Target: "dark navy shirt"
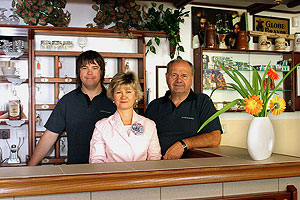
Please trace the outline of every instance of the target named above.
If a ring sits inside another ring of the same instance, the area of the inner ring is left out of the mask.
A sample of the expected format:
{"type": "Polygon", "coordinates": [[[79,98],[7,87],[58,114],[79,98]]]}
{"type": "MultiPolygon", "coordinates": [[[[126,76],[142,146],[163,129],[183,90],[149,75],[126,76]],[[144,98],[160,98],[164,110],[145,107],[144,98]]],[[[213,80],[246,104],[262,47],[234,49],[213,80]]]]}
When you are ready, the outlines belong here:
{"type": "Polygon", "coordinates": [[[45,125],[45,128],[55,133],[60,134],[66,131],[67,135],[68,143],[68,164],[88,163],[89,158],[90,142],[95,126],[96,122],[101,119],[106,118],[113,114],[116,110],[115,104],[113,104],[111,100],[107,98],[106,91],[104,87],[102,87],[102,92],[98,95],[94,97],[91,102],[90,99],[87,95],[82,92],[80,88],[75,89],[67,94],[58,102],[45,125]]]}
{"type": "Polygon", "coordinates": [[[195,136],[199,134],[208,133],[217,130],[221,130],[219,118],[217,118],[211,122],[207,125],[198,133],[197,132],[201,125],[211,116],[216,112],[216,110],[210,98],[206,94],[198,93],[194,93],[191,89],[188,96],[177,108],[174,104],[169,98],[170,94],[170,90],[166,92],[165,96],[152,101],[148,106],[146,111],[145,116],[155,121],[157,129],[162,152],[162,156],[166,153],[167,149],[179,140],[195,136]]]}

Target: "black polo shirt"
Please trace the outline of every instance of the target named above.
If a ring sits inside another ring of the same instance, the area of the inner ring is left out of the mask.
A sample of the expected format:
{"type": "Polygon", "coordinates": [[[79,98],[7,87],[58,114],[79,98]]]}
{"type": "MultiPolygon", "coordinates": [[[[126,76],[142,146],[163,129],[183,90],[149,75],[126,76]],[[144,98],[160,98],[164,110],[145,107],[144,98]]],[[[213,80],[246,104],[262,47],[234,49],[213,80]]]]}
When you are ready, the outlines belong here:
{"type": "Polygon", "coordinates": [[[146,111],[145,116],[155,121],[157,129],[162,152],[162,155],[164,155],[168,148],[178,141],[182,139],[192,137],[198,134],[208,133],[217,130],[221,130],[219,118],[217,118],[211,122],[207,125],[198,133],[197,132],[201,125],[211,116],[216,112],[216,110],[210,98],[205,94],[199,93],[195,93],[191,90],[187,98],[177,107],[174,104],[169,98],[170,94],[170,90],[166,92],[165,96],[152,101],[148,106],[146,111]]]}
{"type": "Polygon", "coordinates": [[[74,90],[63,96],[63,98],[58,102],[45,125],[45,128],[55,133],[60,134],[65,131],[67,132],[68,144],[68,164],[88,163],[89,158],[90,142],[95,127],[95,123],[99,120],[106,118],[113,114],[116,110],[115,104],[113,104],[111,100],[107,98],[106,91],[104,87],[102,87],[102,92],[98,95],[94,97],[91,102],[90,99],[87,95],[82,92],[80,88],[74,90]]]}

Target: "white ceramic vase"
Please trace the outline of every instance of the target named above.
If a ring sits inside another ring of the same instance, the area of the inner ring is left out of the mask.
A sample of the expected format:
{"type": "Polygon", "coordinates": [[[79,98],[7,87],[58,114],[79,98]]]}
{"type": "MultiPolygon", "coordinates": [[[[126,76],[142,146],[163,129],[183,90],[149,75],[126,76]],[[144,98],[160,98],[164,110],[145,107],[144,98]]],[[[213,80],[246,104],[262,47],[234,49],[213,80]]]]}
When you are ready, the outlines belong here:
{"type": "Polygon", "coordinates": [[[270,157],[273,151],[275,137],[274,136],[274,130],[271,122],[269,118],[267,117],[254,117],[251,122],[248,130],[247,139],[247,146],[250,157],[254,160],[262,160],[266,159],[270,157]]]}

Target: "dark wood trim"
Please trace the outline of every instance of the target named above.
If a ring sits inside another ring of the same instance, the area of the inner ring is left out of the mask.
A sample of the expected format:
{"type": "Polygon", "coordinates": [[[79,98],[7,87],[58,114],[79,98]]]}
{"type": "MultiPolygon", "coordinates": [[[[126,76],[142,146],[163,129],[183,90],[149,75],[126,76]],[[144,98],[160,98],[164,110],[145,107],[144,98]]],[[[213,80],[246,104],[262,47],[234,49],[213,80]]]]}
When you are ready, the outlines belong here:
{"type": "Polygon", "coordinates": [[[193,0],[174,0],[173,3],[176,8],[184,7],[185,6],[193,0]]]}
{"type": "Polygon", "coordinates": [[[242,181],[268,179],[300,176],[300,162],[288,162],[286,163],[266,164],[244,165],[216,167],[210,166],[211,167],[189,168],[179,169],[157,170],[134,171],[128,172],[83,174],[77,175],[45,176],[22,178],[8,178],[0,180],[1,189],[0,193],[0,197],[25,196],[53,194],[71,193],[105,191],[127,189],[132,189],[158,187],[200,184],[242,181]]]}
{"type": "MultiPolygon", "coordinates": [[[[295,109],[296,111],[300,111],[300,96],[297,96],[297,81],[298,79],[299,81],[300,77],[297,77],[297,70],[295,70],[293,76],[294,74],[293,78],[295,87],[293,88],[295,88],[294,92],[295,100],[294,98],[295,109]]],[[[293,58],[294,57],[292,66],[294,66],[299,63],[300,63],[300,52],[294,52],[293,58]]]]}
{"type": "MultiPolygon", "coordinates": [[[[228,5],[216,4],[206,3],[194,2],[190,2],[192,3],[188,3],[192,5],[203,6],[207,6],[218,7],[225,8],[242,9],[247,10],[247,7],[228,5]]],[[[264,11],[272,12],[288,14],[299,14],[300,12],[300,11],[285,11],[274,9],[268,9],[264,11]]]]}

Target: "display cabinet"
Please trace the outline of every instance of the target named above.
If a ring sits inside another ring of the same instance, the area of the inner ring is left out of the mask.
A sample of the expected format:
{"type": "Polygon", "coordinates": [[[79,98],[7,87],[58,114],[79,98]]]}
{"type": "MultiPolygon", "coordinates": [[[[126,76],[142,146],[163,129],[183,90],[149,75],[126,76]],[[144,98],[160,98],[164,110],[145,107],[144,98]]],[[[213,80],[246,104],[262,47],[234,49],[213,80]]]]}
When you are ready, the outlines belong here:
{"type": "MultiPolygon", "coordinates": [[[[145,66],[145,46],[143,34],[135,34],[134,39],[122,38],[119,34],[113,33],[109,34],[101,32],[97,32],[92,29],[81,32],[66,29],[64,30],[33,30],[32,34],[34,37],[33,49],[31,60],[31,71],[32,83],[31,91],[32,97],[31,110],[32,114],[30,122],[31,131],[34,133],[29,140],[29,154],[32,155],[36,144],[44,132],[43,128],[38,130],[39,126],[44,124],[58,101],[63,95],[76,87],[76,80],[75,65],[76,58],[83,50],[92,49],[97,51],[103,56],[106,63],[106,74],[104,83],[107,87],[114,74],[118,72],[129,70],[135,71],[138,75],[141,86],[144,92],[146,91],[145,66]],[[134,47],[127,47],[128,51],[124,48],[122,53],[122,48],[115,49],[103,48],[103,39],[109,40],[113,43],[122,42],[122,40],[130,40],[129,43],[133,43],[134,47]],[[50,95],[43,99],[39,99],[41,96],[42,88],[50,89],[50,95]],[[41,114],[45,111],[51,111],[47,114],[41,114]],[[118,37],[115,42],[111,37],[118,37]],[[64,45],[66,42],[69,46],[64,45]],[[41,119],[43,122],[39,123],[41,119]]],[[[67,142],[66,137],[67,133],[63,133],[55,145],[53,153],[43,159],[42,163],[53,164],[65,163],[67,158],[66,151],[67,142]]],[[[139,113],[143,113],[145,109],[146,99],[146,94],[138,104],[135,110],[139,113]]]]}
{"type": "MultiPolygon", "coordinates": [[[[224,107],[228,103],[237,98],[242,98],[237,91],[225,87],[227,83],[233,83],[233,81],[220,67],[220,63],[225,67],[233,67],[240,71],[247,79],[251,84],[253,71],[251,66],[255,67],[260,75],[261,77],[269,62],[271,67],[275,69],[280,76],[280,80],[275,82],[275,86],[296,62],[294,52],[286,51],[270,51],[248,50],[239,50],[231,49],[231,50],[204,48],[199,48],[194,50],[194,60],[195,70],[194,87],[196,92],[202,92],[210,96],[213,93],[211,97],[215,105],[218,110],[224,107]]],[[[286,111],[295,111],[295,70],[283,83],[277,90],[276,94],[284,98],[287,104],[286,111]]],[[[241,111],[244,109],[237,105],[228,111],[241,111]]]]}

